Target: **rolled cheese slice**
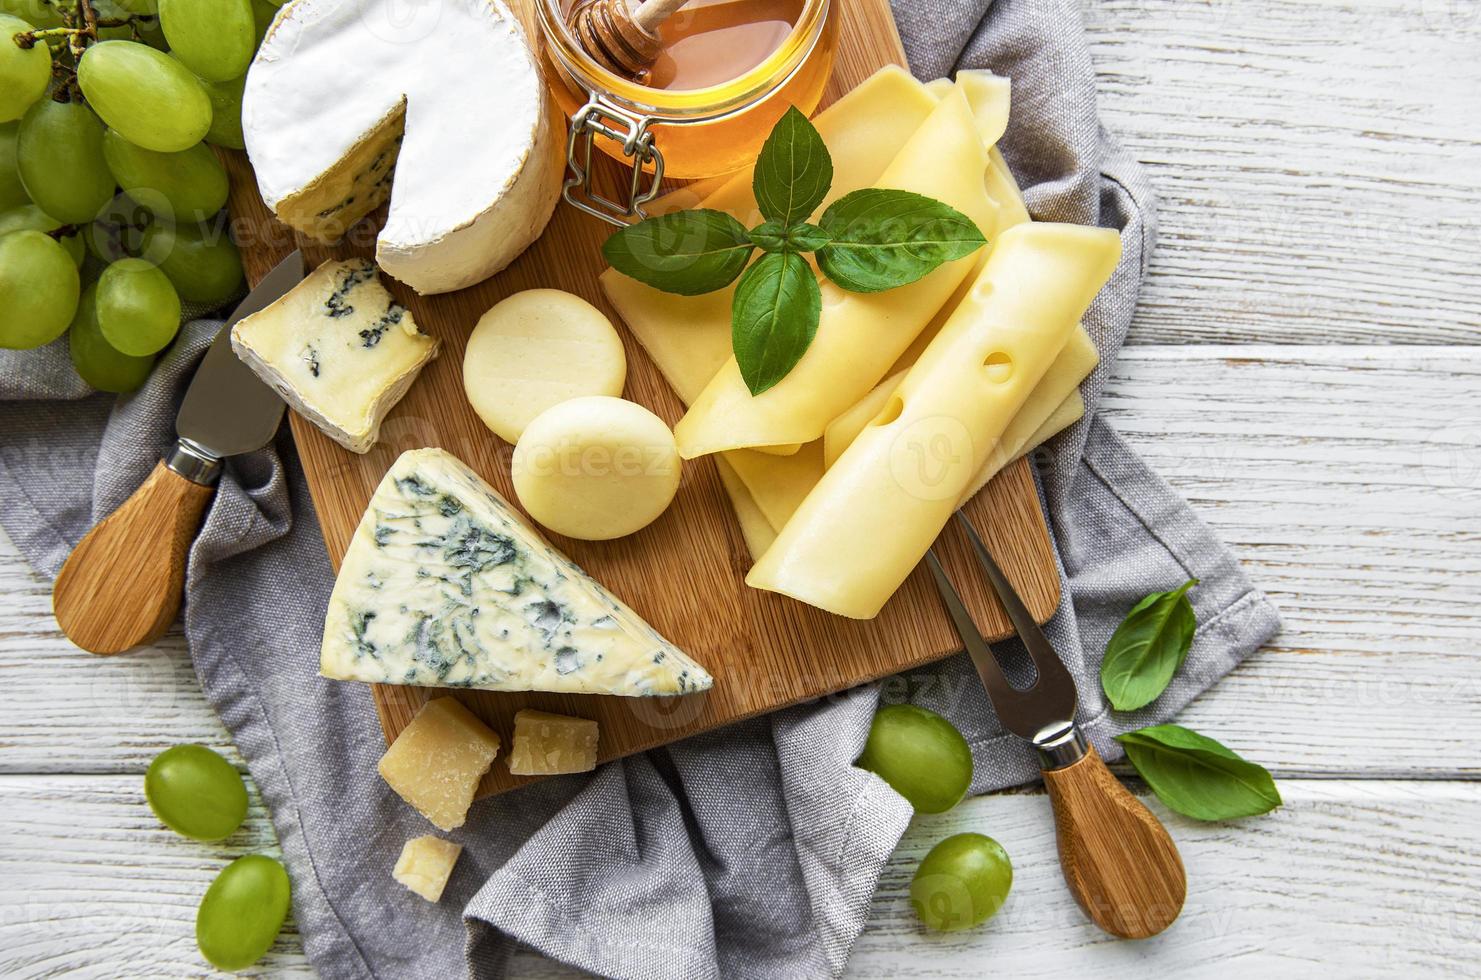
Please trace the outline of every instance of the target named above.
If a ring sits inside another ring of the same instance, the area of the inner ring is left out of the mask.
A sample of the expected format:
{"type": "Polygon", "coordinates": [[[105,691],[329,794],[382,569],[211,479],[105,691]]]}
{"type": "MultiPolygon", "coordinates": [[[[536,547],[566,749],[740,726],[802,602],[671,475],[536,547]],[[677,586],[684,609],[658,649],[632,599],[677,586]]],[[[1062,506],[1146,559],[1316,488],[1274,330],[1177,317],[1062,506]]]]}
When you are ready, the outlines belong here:
{"type": "Polygon", "coordinates": [[[671,430],[657,415],[635,403],[607,396],[592,396],[563,401],[539,415],[526,428],[514,451],[510,472],[519,501],[537,522],[563,535],[584,540],[607,540],[631,534],[653,522],[671,504],[680,483],[681,465],[671,430]]]}
{"type": "Polygon", "coordinates": [[[606,315],[579,296],[557,289],[534,289],[518,292],[497,303],[481,318],[470,335],[464,352],[463,377],[465,392],[476,413],[489,428],[507,442],[516,443],[528,424],[545,410],[571,398],[597,395],[620,396],[627,375],[623,343],[606,315]]]}
{"type": "MultiPolygon", "coordinates": [[[[821,318],[813,342],[792,371],[775,386],[755,397],[750,393],[732,356],[674,429],[684,458],[732,449],[809,442],[820,437],[828,423],[873,388],[968,275],[977,260],[970,256],[944,264],[912,284],[877,293],[852,293],[823,280],[821,318]]],[[[875,185],[927,194],[965,213],[989,238],[996,232],[998,207],[987,192],[988,151],[977,132],[969,103],[959,88],[951,91],[912,136],[875,185]]]]}
{"type": "Polygon", "coordinates": [[[944,526],[1012,420],[1068,340],[1085,310],[1113,271],[1120,256],[1120,237],[1112,230],[1063,224],[1029,223],[1003,233],[971,291],[880,412],[821,479],[746,578],[750,586],[787,595],[836,614],[861,619],[873,618],[914,568],[944,526]]]}
{"type": "Polygon", "coordinates": [[[544,230],[558,196],[563,165],[560,140],[540,72],[520,25],[500,0],[430,0],[409,6],[396,0],[298,0],[284,7],[266,34],[245,82],[242,116],[244,138],[263,199],[284,223],[316,239],[332,241],[390,196],[389,212],[377,242],[376,260],[384,271],[423,294],[447,292],[478,282],[505,267],[544,230]]]}

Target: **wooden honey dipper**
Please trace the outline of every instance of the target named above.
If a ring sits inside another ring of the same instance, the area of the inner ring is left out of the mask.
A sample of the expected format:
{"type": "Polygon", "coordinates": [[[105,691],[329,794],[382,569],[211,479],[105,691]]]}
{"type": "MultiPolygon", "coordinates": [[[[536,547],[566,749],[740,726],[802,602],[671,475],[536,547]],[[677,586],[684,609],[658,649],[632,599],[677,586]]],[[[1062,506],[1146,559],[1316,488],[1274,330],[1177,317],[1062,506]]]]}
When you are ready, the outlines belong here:
{"type": "Polygon", "coordinates": [[[658,34],[659,25],[689,0],[647,0],[636,7],[637,0],[581,0],[571,12],[568,22],[579,43],[592,58],[613,73],[630,78],[637,78],[654,63],[662,49],[662,42],[658,34]]]}

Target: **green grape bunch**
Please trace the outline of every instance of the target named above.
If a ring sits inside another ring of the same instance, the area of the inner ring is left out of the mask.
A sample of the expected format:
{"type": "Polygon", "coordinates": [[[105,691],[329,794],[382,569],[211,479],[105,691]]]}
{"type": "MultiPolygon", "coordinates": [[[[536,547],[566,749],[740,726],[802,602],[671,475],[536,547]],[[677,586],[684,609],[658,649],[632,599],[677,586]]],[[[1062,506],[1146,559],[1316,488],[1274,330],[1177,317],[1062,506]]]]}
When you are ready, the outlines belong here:
{"type": "Polygon", "coordinates": [[[277,7],[263,0],[0,0],[0,348],[27,350],[56,342],[65,335],[77,374],[95,389],[123,393],[144,384],[156,359],[176,338],[184,304],[217,307],[239,293],[243,282],[241,260],[224,212],[229,186],[222,153],[242,150],[241,97],[248,68],[277,7]]]}

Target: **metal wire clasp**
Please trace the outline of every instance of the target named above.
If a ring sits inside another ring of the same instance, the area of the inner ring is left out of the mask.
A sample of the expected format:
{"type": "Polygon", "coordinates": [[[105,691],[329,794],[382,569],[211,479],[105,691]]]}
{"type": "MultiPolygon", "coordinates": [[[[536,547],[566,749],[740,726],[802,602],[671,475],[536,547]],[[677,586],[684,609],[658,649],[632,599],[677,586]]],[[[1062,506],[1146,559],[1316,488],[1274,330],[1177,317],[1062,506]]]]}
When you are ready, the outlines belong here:
{"type": "Polygon", "coordinates": [[[576,208],[617,226],[622,227],[647,217],[641,206],[658,196],[664,173],[663,157],[648,129],[651,118],[627,113],[605,101],[600,95],[593,94],[588,103],[572,116],[569,132],[567,160],[568,174],[563,186],[563,198],[576,208]],[[592,186],[592,162],[593,142],[598,135],[622,144],[624,156],[633,160],[626,204],[599,194],[592,186]],[[644,189],[644,175],[651,177],[644,189]],[[651,163],[651,175],[644,168],[651,163]]]}

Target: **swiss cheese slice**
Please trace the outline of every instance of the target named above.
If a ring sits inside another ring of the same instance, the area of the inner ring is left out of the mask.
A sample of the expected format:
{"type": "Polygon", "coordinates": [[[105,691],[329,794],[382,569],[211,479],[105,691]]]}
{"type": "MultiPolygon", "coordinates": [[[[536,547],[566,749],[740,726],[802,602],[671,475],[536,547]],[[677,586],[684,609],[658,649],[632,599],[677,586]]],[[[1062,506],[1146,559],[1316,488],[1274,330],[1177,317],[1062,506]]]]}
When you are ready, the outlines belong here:
{"type": "Polygon", "coordinates": [[[242,112],[244,141],[265,203],[287,224],[316,239],[333,240],[390,196],[389,212],[377,242],[376,261],[386,272],[421,293],[440,293],[468,286],[502,269],[541,233],[559,196],[563,145],[539,69],[519,23],[500,0],[431,0],[406,6],[397,0],[296,0],[284,7],[268,30],[246,79],[242,112]]]}
{"type": "Polygon", "coordinates": [[[404,452],[383,478],[353,536],[329,601],[321,652],[321,673],[328,678],[379,683],[495,690],[636,695],[683,694],[712,687],[710,675],[577,566],[534,533],[498,493],[456,457],[438,448],[404,452]]]}
{"type": "Polygon", "coordinates": [[[946,523],[1010,423],[1075,330],[1081,316],[1114,269],[1120,254],[1120,238],[1113,230],[1062,224],[1028,223],[1004,232],[972,289],[875,418],[824,475],[746,578],[752,587],[779,592],[842,616],[871,619],[912,571],[946,523]]]}

